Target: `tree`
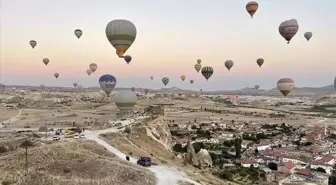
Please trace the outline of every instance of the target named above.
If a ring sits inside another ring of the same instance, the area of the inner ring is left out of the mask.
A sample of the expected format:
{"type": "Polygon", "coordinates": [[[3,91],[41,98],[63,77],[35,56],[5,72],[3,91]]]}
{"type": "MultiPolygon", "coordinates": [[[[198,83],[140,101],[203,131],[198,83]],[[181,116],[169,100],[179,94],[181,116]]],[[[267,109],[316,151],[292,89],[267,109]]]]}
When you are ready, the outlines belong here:
{"type": "Polygon", "coordinates": [[[326,173],[326,170],[320,167],[319,166],[316,170],[316,171],[324,173],[326,173]]]}
{"type": "Polygon", "coordinates": [[[235,145],[236,157],[239,158],[241,157],[241,147],[242,139],[240,137],[236,137],[235,140],[235,145]]]}
{"type": "Polygon", "coordinates": [[[276,163],[270,162],[268,165],[269,168],[274,171],[277,171],[278,168],[276,163]]]}

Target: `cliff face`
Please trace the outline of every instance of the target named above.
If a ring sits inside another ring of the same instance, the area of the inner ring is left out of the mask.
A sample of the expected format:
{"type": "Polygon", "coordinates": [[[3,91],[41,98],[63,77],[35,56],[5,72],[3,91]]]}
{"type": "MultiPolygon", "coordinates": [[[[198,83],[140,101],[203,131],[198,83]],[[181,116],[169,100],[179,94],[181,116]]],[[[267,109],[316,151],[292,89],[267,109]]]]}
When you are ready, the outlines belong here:
{"type": "Polygon", "coordinates": [[[160,117],[153,120],[148,120],[150,121],[146,122],[144,127],[147,134],[147,135],[162,145],[167,149],[170,151],[172,151],[172,139],[171,135],[170,130],[167,123],[160,117]]]}

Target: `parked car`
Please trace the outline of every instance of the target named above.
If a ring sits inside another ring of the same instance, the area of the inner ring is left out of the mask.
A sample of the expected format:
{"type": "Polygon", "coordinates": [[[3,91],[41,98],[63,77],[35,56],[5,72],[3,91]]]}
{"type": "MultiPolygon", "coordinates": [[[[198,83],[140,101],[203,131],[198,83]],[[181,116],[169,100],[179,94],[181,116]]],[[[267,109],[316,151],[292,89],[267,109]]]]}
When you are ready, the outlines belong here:
{"type": "Polygon", "coordinates": [[[75,133],[77,134],[72,135],[75,136],[72,138],[76,139],[79,139],[79,134],[75,133]]]}
{"type": "Polygon", "coordinates": [[[142,166],[149,167],[153,164],[152,163],[151,158],[147,157],[142,157],[138,159],[137,164],[142,166]]]}
{"type": "Polygon", "coordinates": [[[86,138],[85,134],[81,134],[80,137],[81,138],[86,138]]]}
{"type": "Polygon", "coordinates": [[[60,138],[59,136],[53,136],[53,141],[57,141],[61,139],[60,138]]]}

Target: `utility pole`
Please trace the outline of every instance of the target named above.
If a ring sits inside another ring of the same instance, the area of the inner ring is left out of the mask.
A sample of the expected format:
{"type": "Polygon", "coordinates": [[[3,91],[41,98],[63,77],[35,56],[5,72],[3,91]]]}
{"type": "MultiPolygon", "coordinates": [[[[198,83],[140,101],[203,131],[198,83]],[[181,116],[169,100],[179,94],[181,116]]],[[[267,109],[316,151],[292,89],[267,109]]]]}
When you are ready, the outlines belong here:
{"type": "Polygon", "coordinates": [[[47,121],[45,117],[45,128],[46,126],[45,130],[46,128],[45,135],[45,140],[47,140],[47,134],[48,130],[47,125],[47,121]]]}
{"type": "Polygon", "coordinates": [[[25,142],[25,176],[29,175],[28,174],[28,138],[25,142]]]}

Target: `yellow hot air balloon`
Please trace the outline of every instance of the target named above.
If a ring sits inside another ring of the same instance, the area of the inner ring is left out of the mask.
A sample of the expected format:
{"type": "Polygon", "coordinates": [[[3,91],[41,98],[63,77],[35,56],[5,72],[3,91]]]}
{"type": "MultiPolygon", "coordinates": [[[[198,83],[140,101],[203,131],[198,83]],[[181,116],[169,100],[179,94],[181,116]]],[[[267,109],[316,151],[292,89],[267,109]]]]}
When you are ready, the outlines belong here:
{"type": "Polygon", "coordinates": [[[251,15],[251,18],[253,18],[253,16],[256,12],[258,8],[258,3],[254,1],[251,1],[247,3],[246,8],[247,12],[251,15]]]}
{"type": "Polygon", "coordinates": [[[106,29],[106,35],[109,41],[116,50],[117,56],[122,57],[126,51],[127,51],[134,41],[136,37],[137,33],[137,29],[133,23],[127,20],[113,20],[107,24],[106,29]]]}
{"type": "Polygon", "coordinates": [[[183,82],[186,78],[186,77],[187,76],[183,75],[180,77],[183,82]]]}
{"type": "Polygon", "coordinates": [[[194,66],[194,68],[195,68],[198,73],[202,67],[202,65],[198,63],[197,62],[194,66]]]}

